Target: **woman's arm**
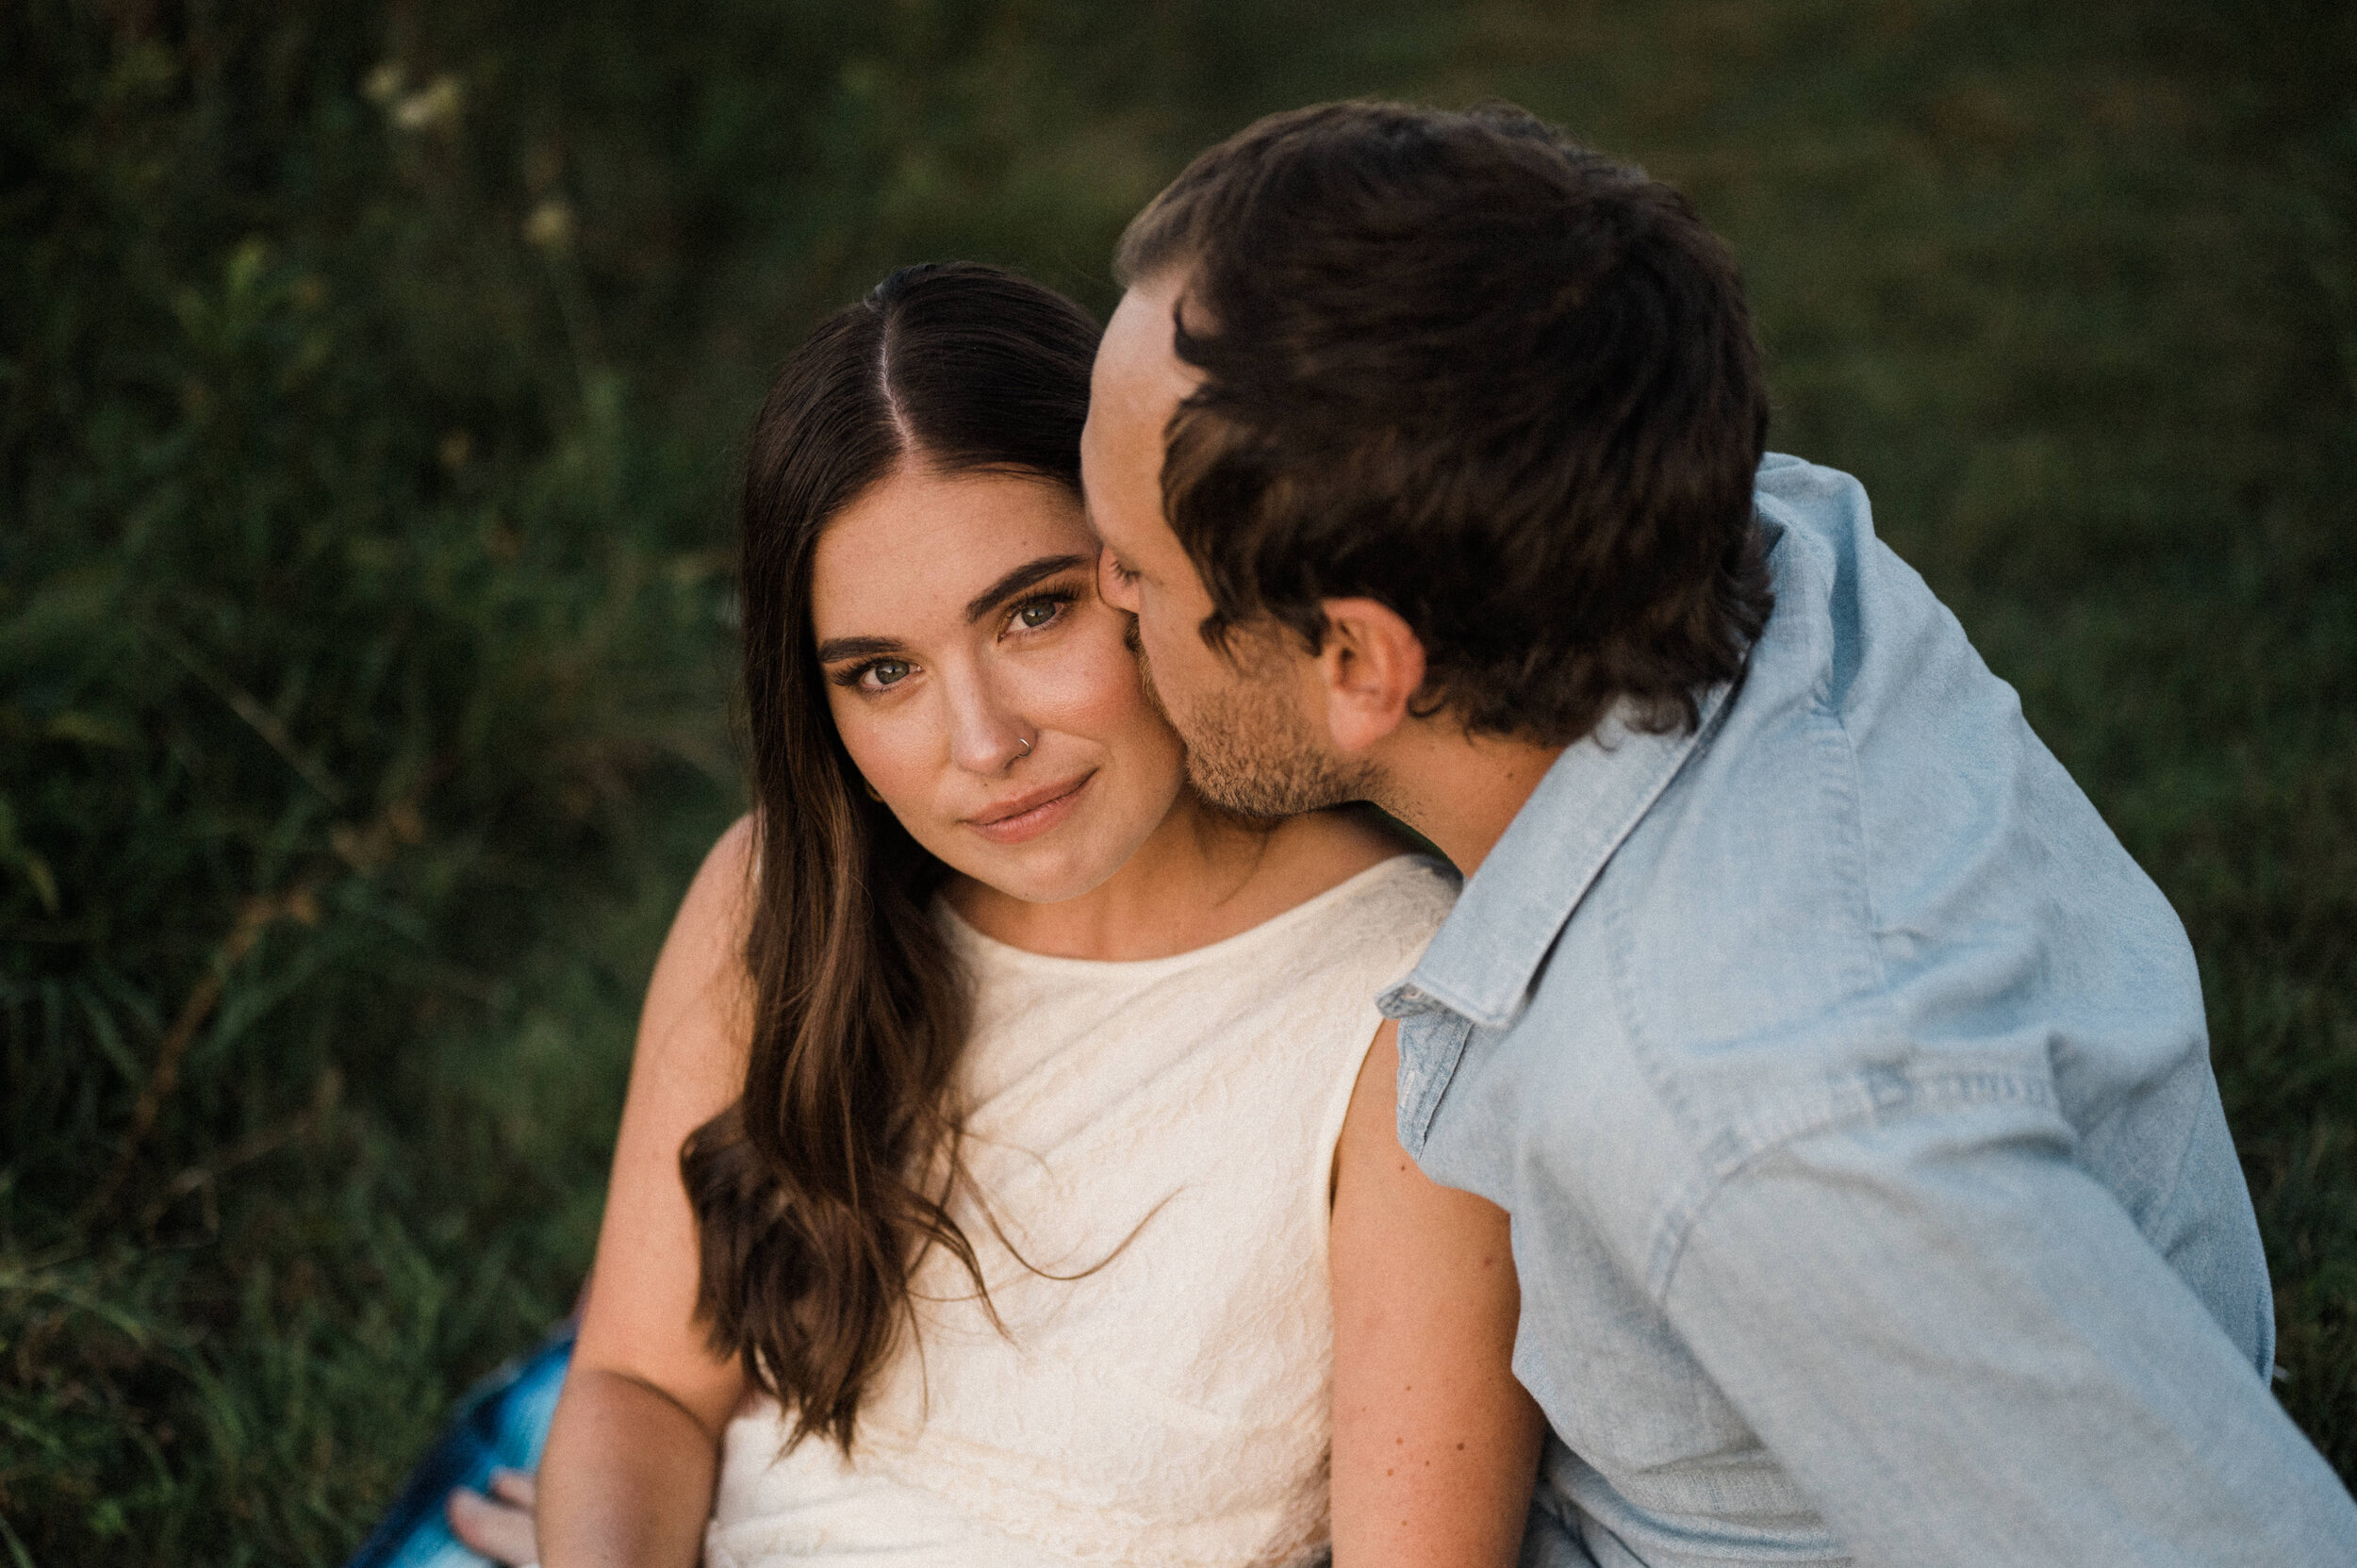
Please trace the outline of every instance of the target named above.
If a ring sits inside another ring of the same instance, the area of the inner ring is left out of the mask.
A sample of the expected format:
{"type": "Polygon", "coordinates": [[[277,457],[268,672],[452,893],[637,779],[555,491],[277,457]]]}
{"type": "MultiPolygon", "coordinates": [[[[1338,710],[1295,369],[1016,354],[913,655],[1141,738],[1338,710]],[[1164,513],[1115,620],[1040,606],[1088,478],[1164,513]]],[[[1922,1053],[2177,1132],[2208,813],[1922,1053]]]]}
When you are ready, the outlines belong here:
{"type": "Polygon", "coordinates": [[[1335,1335],[1332,1509],[1336,1568],[1402,1568],[1409,1564],[1511,1565],[1518,1556],[1545,1427],[1538,1406],[1509,1370],[1520,1301],[1505,1212],[1482,1198],[1430,1182],[1399,1147],[1395,1133],[1396,1025],[1385,1023],[1364,1061],[1337,1148],[1331,1238],[1335,1335]]]}
{"type": "Polygon", "coordinates": [[[695,1565],[712,1504],[722,1429],[746,1392],[739,1363],[714,1356],[694,1315],[699,1270],[698,1232],[679,1171],[679,1150],[687,1134],[739,1097],[745,1073],[749,982],[741,961],[752,837],[750,820],[737,823],[715,845],[684,900],[652,975],[641,1019],[608,1197],[579,1337],[543,1458],[537,1487],[537,1540],[545,1567],[695,1565]]]}

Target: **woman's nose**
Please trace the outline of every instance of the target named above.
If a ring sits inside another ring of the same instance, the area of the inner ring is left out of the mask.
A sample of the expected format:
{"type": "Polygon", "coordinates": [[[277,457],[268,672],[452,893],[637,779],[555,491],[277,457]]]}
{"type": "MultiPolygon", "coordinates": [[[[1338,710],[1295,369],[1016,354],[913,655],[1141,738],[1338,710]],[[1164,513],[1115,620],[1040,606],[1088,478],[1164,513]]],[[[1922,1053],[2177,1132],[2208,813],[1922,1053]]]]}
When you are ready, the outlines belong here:
{"type": "Polygon", "coordinates": [[[987,776],[998,775],[1029,753],[1032,746],[1030,728],[990,692],[976,690],[953,696],[950,738],[951,760],[959,768],[987,776]]]}

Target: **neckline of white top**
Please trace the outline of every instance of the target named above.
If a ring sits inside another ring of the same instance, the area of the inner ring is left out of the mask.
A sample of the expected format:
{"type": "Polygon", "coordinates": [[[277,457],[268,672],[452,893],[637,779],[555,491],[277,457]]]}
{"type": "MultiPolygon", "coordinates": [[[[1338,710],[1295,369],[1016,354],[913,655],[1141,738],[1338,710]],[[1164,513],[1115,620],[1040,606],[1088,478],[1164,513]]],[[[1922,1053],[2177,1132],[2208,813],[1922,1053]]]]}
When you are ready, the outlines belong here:
{"type": "Polygon", "coordinates": [[[1404,851],[1384,859],[1327,889],[1239,933],[1200,947],[1157,958],[1124,960],[1080,958],[1041,953],[993,938],[974,927],[944,899],[935,899],[935,906],[958,938],[972,945],[992,958],[1036,967],[1106,974],[1116,973],[1142,975],[1208,961],[1252,945],[1343,900],[1361,885],[1406,864],[1430,865],[1429,858],[1411,851],[1404,851]]]}

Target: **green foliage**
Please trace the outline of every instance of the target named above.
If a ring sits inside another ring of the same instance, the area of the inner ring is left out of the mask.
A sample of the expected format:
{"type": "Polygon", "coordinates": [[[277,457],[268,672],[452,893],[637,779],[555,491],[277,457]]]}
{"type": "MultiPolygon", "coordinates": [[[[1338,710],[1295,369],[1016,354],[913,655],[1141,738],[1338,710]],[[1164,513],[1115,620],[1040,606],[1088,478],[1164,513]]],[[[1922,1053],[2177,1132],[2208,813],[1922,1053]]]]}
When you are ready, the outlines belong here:
{"type": "Polygon", "coordinates": [[[469,170],[459,125],[401,130],[359,95],[377,43],[272,22],[257,8],[178,38],[51,11],[14,15],[7,88],[6,526],[0,544],[0,1504],[14,1548],[49,1563],[81,1559],[93,1536],[159,1561],[334,1559],[465,1377],[565,1307],[588,1232],[645,931],[611,947],[682,858],[670,817],[717,821],[733,769],[719,719],[725,586],[709,468],[634,413],[626,381],[568,333],[565,256],[527,246],[469,170]]]}
{"type": "Polygon", "coordinates": [[[1889,538],[1921,568],[2186,919],[2205,968],[2217,1063],[2276,1271],[2287,1405],[2347,1477],[2357,1472],[2357,575],[2345,549],[2357,469],[2357,23],[2326,3],[2033,6],[2015,0],[1617,0],[1613,5],[1178,0],[1116,14],[1065,0],[645,5],[330,7],[26,0],[0,17],[0,1560],[329,1563],[350,1549],[462,1386],[563,1311],[589,1251],[638,986],[683,879],[734,801],[726,721],[730,459],[767,370],[810,322],[899,262],[957,254],[1016,264],[1104,307],[1118,225],[1192,151],[1265,109],[1352,92],[1515,97],[1682,183],[1742,253],[1773,362],[1781,446],[1859,472],[1889,538]]]}

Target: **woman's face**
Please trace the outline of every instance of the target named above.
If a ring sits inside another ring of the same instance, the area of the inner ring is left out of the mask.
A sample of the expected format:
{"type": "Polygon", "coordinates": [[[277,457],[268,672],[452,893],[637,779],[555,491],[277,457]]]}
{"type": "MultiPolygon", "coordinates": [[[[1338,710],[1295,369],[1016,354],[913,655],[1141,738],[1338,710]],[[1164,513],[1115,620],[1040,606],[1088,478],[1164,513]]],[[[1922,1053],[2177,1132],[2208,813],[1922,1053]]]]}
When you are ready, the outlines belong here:
{"type": "Polygon", "coordinates": [[[1185,766],[1178,740],[1146,700],[1125,635],[1127,619],[1096,593],[1097,545],[1076,497],[1051,480],[986,473],[945,477],[906,462],[831,521],[815,548],[812,583],[812,624],[832,713],[853,764],[916,841],[953,869],[1028,902],[1057,902],[1092,891],[1119,868],[1162,822],[1180,790],[1185,766]]]}

